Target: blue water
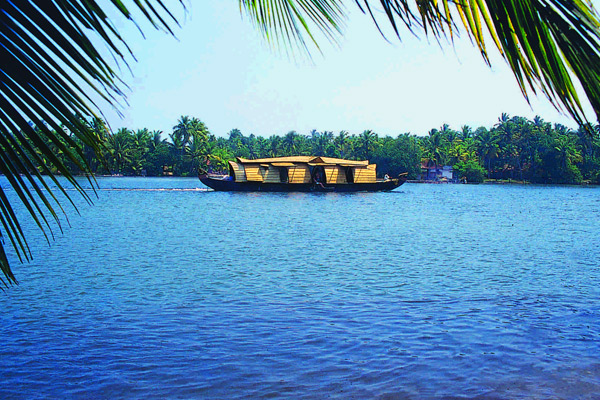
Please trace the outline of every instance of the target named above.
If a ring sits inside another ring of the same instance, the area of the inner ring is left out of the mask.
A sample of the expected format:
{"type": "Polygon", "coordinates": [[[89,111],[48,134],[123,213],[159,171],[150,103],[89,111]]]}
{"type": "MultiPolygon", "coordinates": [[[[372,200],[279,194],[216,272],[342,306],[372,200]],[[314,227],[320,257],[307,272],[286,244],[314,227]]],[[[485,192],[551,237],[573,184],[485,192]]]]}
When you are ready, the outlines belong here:
{"type": "Polygon", "coordinates": [[[222,193],[206,191],[196,179],[102,178],[94,207],[78,202],[81,216],[67,208],[70,222],[49,246],[29,222],[25,225],[35,259],[29,264],[12,263],[21,284],[0,295],[0,398],[105,398],[228,398],[559,399],[592,399],[600,397],[600,188],[572,187],[437,185],[406,184],[392,193],[321,194],[222,193]]]}

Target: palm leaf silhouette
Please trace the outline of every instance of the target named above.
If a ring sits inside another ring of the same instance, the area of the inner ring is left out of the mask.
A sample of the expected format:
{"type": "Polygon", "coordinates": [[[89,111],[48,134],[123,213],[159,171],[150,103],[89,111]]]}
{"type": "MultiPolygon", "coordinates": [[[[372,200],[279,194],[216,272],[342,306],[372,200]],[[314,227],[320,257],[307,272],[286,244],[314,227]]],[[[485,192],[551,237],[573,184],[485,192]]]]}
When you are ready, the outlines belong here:
{"type": "MultiPolygon", "coordinates": [[[[487,36],[508,63],[525,98],[529,101],[529,93],[541,92],[560,110],[568,112],[579,124],[587,123],[580,97],[582,93],[590,101],[597,118],[600,118],[600,23],[590,1],[570,0],[383,0],[377,1],[355,0],[355,4],[365,13],[369,14],[379,28],[382,21],[388,23],[399,38],[403,26],[415,34],[431,35],[438,40],[442,38],[453,38],[460,32],[465,32],[481,52],[484,62],[490,64],[487,36]],[[578,94],[574,80],[580,81],[583,92],[578,94]]],[[[312,42],[318,46],[311,28],[321,29],[328,38],[335,40],[345,16],[345,9],[341,0],[274,0],[268,1],[240,0],[240,4],[272,44],[295,42],[302,48],[308,49],[308,43],[312,42]]]]}
{"type": "MultiPolygon", "coordinates": [[[[94,188],[94,182],[77,139],[100,155],[100,140],[92,129],[88,129],[85,118],[95,116],[96,105],[90,96],[91,92],[113,104],[122,96],[122,83],[115,72],[105,60],[89,37],[95,33],[108,48],[110,53],[126,63],[125,57],[130,55],[127,45],[111,23],[102,7],[94,0],[13,1],[0,0],[0,169],[35,222],[47,237],[52,234],[51,223],[52,219],[60,228],[59,214],[64,212],[57,197],[58,192],[75,206],[63,182],[72,185],[87,201],[91,200],[89,195],[76,180],[57,153],[61,154],[85,173],[94,188]],[[55,175],[60,175],[64,178],[60,180],[55,175]]],[[[0,219],[5,237],[10,241],[21,261],[30,259],[31,255],[20,224],[4,189],[0,188],[0,219]]],[[[137,0],[134,7],[155,27],[171,32],[169,25],[176,22],[161,0],[137,0]]],[[[18,282],[10,268],[3,241],[0,245],[0,283],[6,285],[18,282]]],[[[111,0],[111,4],[127,19],[133,19],[130,9],[118,0],[111,0]]]]}

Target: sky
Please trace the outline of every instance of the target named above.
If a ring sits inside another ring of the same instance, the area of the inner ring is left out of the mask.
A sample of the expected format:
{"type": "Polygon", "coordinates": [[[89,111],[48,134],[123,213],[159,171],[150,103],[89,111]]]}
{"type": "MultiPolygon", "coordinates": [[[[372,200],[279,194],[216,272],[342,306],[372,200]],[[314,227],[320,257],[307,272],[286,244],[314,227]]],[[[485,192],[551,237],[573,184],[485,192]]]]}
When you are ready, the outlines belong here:
{"type": "Polygon", "coordinates": [[[455,40],[454,46],[423,37],[416,38],[407,30],[401,31],[402,41],[391,35],[385,41],[369,17],[362,14],[352,2],[348,2],[349,18],[337,45],[328,43],[326,39],[319,40],[322,52],[312,49],[310,58],[299,51],[292,58],[282,49],[272,49],[246,15],[241,14],[237,0],[190,1],[184,14],[179,5],[172,5],[181,22],[181,28],[175,28],[175,38],[141,23],[145,39],[131,23],[117,19],[117,26],[126,38],[137,60],[129,62],[130,71],[123,67],[121,76],[128,86],[127,103],[120,108],[121,117],[106,106],[101,107],[112,130],[119,128],[161,130],[165,139],[182,115],[200,118],[214,135],[225,137],[235,127],[245,135],[253,134],[262,136],[283,135],[292,130],[307,135],[312,130],[338,132],[343,129],[354,135],[370,128],[381,136],[408,133],[425,136],[429,130],[447,124],[456,130],[467,124],[473,128],[494,126],[502,113],[532,118],[537,115],[550,122],[576,127],[570,118],[561,114],[542,96],[531,97],[531,106],[527,103],[506,63],[496,53],[492,58],[493,67],[489,68],[465,35],[455,40]]]}

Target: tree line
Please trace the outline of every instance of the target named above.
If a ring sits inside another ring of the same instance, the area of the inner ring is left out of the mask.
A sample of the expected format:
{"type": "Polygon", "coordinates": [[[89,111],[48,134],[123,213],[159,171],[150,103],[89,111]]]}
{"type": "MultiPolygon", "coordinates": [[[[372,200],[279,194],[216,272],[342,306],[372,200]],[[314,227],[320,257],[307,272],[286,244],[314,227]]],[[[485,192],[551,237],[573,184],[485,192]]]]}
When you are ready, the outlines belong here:
{"type": "MultiPolygon", "coordinates": [[[[422,166],[437,167],[452,166],[457,176],[471,182],[481,182],[485,179],[510,180],[556,184],[600,183],[600,131],[598,126],[582,126],[575,130],[560,124],[552,124],[537,116],[532,120],[522,117],[502,114],[494,126],[473,129],[466,125],[456,130],[445,124],[439,128],[431,129],[424,137],[404,132],[396,137],[382,136],[371,130],[366,130],[355,136],[343,130],[338,132],[313,130],[307,135],[291,131],[282,136],[261,137],[253,134],[245,135],[238,129],[232,129],[226,137],[215,137],[200,119],[182,115],[169,134],[145,128],[136,130],[122,128],[111,134],[104,121],[96,118],[86,123],[87,129],[102,141],[102,160],[95,156],[93,150],[73,136],[73,141],[82,147],[80,156],[96,174],[144,176],[194,176],[200,169],[222,174],[228,172],[228,162],[236,157],[257,158],[299,155],[325,156],[352,159],[367,159],[377,164],[379,173],[394,175],[407,172],[410,179],[419,179],[422,166]]],[[[79,169],[78,163],[66,158],[64,162],[75,174],[79,169]]],[[[56,154],[61,158],[61,151],[57,148],[56,154]]]]}

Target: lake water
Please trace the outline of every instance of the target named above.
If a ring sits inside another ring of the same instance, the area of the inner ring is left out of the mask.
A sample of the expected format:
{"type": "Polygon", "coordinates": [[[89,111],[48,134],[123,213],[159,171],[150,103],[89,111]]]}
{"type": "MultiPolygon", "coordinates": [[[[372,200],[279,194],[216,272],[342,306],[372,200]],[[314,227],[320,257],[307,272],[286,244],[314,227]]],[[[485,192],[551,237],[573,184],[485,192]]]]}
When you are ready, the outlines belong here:
{"type": "Polygon", "coordinates": [[[197,179],[99,178],[101,188],[94,206],[80,205],[81,217],[68,209],[70,223],[49,247],[34,228],[25,224],[35,260],[28,264],[13,263],[20,285],[0,294],[0,398],[105,398],[228,398],[545,399],[595,399],[600,395],[600,188],[568,187],[406,184],[392,193],[321,194],[222,193],[206,191],[197,179]]]}

